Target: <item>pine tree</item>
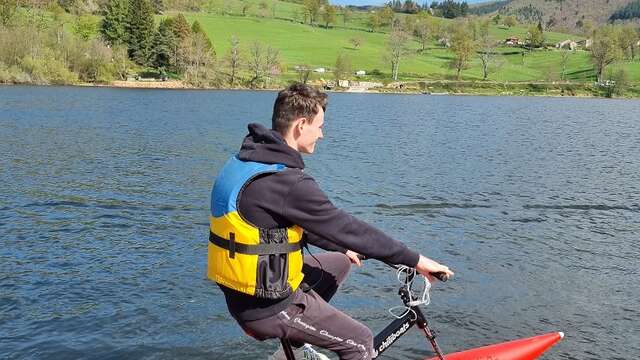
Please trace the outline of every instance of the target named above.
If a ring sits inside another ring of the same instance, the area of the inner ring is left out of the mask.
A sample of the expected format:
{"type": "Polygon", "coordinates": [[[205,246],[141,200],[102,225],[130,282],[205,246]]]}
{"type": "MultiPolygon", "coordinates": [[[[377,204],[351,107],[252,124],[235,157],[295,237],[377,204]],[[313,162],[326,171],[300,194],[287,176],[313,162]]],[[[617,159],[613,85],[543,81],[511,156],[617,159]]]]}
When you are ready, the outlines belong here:
{"type": "Polygon", "coordinates": [[[172,29],[177,39],[182,40],[186,40],[190,36],[191,32],[191,28],[188,23],[186,19],[182,13],[180,13],[173,18],[172,25],[172,29]]]}
{"type": "Polygon", "coordinates": [[[190,49],[191,28],[185,17],[181,14],[179,14],[173,18],[172,17],[170,27],[175,38],[175,42],[172,51],[172,63],[178,72],[183,72],[187,69],[188,57],[190,49]]]}
{"type": "Polygon", "coordinates": [[[149,0],[131,0],[129,5],[128,20],[128,25],[127,29],[129,33],[128,44],[130,57],[137,63],[141,65],[150,65],[152,54],[152,47],[155,28],[153,16],[153,10],[149,0]]]}
{"type": "Polygon", "coordinates": [[[101,23],[100,32],[104,40],[112,46],[122,45],[127,43],[127,31],[128,9],[128,5],[127,0],[109,0],[105,8],[105,16],[101,23]]]}
{"type": "Polygon", "coordinates": [[[153,61],[155,67],[160,68],[169,69],[176,65],[172,63],[172,54],[176,44],[176,39],[172,29],[172,22],[170,18],[168,19],[161,20],[154,38],[153,61]]]}
{"type": "Polygon", "coordinates": [[[192,34],[200,34],[202,35],[208,49],[213,49],[213,44],[206,32],[203,29],[200,23],[196,20],[195,20],[191,28],[192,34]]]}

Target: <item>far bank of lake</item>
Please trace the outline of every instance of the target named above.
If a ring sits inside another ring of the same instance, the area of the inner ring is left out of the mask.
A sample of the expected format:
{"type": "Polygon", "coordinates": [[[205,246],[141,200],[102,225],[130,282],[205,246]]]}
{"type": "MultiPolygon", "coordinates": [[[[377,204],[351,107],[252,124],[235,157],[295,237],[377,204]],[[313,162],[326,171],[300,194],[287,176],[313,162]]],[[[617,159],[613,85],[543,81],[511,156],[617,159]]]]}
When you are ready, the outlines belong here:
{"type": "MultiPolygon", "coordinates": [[[[489,81],[430,80],[426,81],[396,82],[385,84],[375,81],[363,82],[367,84],[374,84],[374,86],[326,87],[326,83],[315,81],[310,84],[330,92],[355,93],[441,95],[470,95],[493,96],[533,96],[605,98],[609,97],[633,99],[640,98],[640,86],[630,86],[625,89],[623,95],[615,93],[615,89],[609,89],[592,84],[564,82],[513,82],[509,83],[489,81]]],[[[141,89],[203,90],[221,90],[252,91],[256,90],[275,91],[282,89],[287,84],[281,84],[277,87],[263,88],[253,88],[240,86],[232,88],[224,87],[196,87],[180,80],[169,80],[167,81],[115,81],[108,83],[83,83],[68,85],[66,86],[88,87],[103,87],[141,89]]],[[[27,86],[65,86],[53,84],[0,84],[0,86],[20,85],[27,86]]]]}

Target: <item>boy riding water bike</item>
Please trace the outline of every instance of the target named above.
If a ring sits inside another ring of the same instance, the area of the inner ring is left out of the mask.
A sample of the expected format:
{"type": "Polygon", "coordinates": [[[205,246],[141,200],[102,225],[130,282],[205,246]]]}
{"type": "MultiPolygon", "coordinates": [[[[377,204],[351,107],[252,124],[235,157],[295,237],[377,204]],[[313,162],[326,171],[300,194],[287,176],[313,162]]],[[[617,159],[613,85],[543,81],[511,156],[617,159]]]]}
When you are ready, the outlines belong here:
{"type": "Polygon", "coordinates": [[[217,283],[223,291],[230,313],[248,334],[260,340],[275,338],[285,339],[299,347],[306,343],[333,351],[342,359],[371,359],[374,353],[372,332],[365,326],[327,303],[348,275],[351,263],[360,265],[359,254],[389,263],[407,266],[434,281],[430,273],[443,273],[448,277],[454,274],[449,268],[414,251],[375,228],[337,208],[332,204],[313,178],[304,172],[304,164],[301,154],[313,154],[317,141],[323,137],[324,113],[327,107],[327,95],[305,85],[295,84],[279,92],[274,105],[271,130],[259,124],[251,124],[239,152],[229,159],[217,176],[212,192],[208,254],[208,277],[217,283]],[[308,243],[330,251],[316,256],[303,256],[302,247],[308,243]]]}

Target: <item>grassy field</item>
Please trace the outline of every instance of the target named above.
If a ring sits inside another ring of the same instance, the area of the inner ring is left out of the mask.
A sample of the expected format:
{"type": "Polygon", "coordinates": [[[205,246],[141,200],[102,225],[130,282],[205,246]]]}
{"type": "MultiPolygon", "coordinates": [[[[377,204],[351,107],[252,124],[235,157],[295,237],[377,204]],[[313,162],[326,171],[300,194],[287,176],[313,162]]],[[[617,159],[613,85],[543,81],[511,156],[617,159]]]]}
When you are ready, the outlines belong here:
{"type": "MultiPolygon", "coordinates": [[[[383,73],[382,79],[390,77],[390,66],[384,58],[387,34],[349,29],[338,26],[327,29],[268,17],[236,16],[196,13],[186,14],[189,21],[198,20],[214,42],[217,54],[221,57],[228,52],[230,36],[234,35],[238,37],[246,54],[251,43],[258,41],[279,49],[282,61],[291,72],[295,65],[305,64],[314,67],[334,68],[337,55],[343,52],[350,57],[354,70],[364,70],[369,73],[376,69],[383,73]],[[364,42],[358,49],[354,49],[348,39],[359,36],[364,42]]],[[[561,53],[554,50],[536,50],[529,52],[520,48],[503,47],[497,49],[489,76],[490,80],[506,82],[533,81],[556,81],[561,79],[561,53]]],[[[423,52],[419,52],[420,45],[412,40],[408,55],[400,61],[400,78],[406,80],[426,79],[430,80],[453,79],[456,73],[448,66],[453,56],[452,52],[433,43],[423,52]]],[[[591,62],[589,52],[579,50],[570,55],[566,71],[566,79],[578,82],[592,82],[595,76],[591,62]]],[[[497,40],[511,36],[526,37],[527,26],[517,26],[509,29],[492,25],[489,33],[497,40]]],[[[481,62],[476,56],[470,63],[468,69],[462,71],[462,80],[482,80],[481,62]]],[[[623,64],[632,82],[640,82],[640,62],[623,64]]],[[[580,38],[569,34],[546,32],[547,43],[553,43],[570,38],[580,38]]],[[[281,3],[293,12],[298,5],[289,3],[281,3]]],[[[325,74],[324,78],[331,78],[332,74],[325,74]]]]}

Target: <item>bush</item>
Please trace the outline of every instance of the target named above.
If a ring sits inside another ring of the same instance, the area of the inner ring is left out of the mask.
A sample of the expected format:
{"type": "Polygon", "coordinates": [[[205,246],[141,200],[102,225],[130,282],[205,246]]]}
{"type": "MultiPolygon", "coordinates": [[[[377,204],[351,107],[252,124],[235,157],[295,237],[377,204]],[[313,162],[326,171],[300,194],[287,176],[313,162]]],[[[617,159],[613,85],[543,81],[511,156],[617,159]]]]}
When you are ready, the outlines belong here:
{"type": "Polygon", "coordinates": [[[31,79],[30,76],[24,72],[21,68],[15,65],[8,67],[5,63],[0,62],[0,84],[30,83],[31,79]]]}
{"type": "Polygon", "coordinates": [[[38,84],[72,84],[77,82],[77,76],[69,70],[61,60],[55,58],[53,51],[49,49],[43,49],[41,56],[34,58],[30,56],[24,57],[21,62],[21,66],[24,71],[29,74],[31,78],[31,82],[38,84]]]}

